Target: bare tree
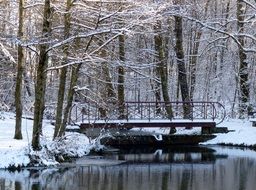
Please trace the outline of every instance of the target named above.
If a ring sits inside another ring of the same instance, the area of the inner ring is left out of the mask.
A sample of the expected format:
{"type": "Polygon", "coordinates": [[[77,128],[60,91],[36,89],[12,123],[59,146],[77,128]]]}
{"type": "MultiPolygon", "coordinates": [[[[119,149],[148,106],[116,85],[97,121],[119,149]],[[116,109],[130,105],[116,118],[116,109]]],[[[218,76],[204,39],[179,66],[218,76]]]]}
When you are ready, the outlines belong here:
{"type": "MultiPolygon", "coordinates": [[[[39,49],[40,51],[36,77],[35,91],[34,116],[33,130],[32,139],[32,146],[34,150],[39,150],[41,149],[40,142],[40,135],[42,131],[42,126],[43,114],[45,106],[45,93],[46,85],[47,73],[46,71],[48,63],[48,51],[47,51],[49,46],[47,43],[43,43],[39,45],[39,49]]],[[[52,16],[50,0],[45,0],[44,4],[43,25],[42,32],[42,36],[46,41],[50,39],[49,38],[51,31],[51,14],[52,16]]]]}
{"type": "MultiPolygon", "coordinates": [[[[22,78],[24,67],[24,55],[23,48],[20,43],[18,46],[18,53],[17,72],[16,80],[15,97],[16,116],[15,131],[14,139],[22,139],[22,134],[21,130],[22,124],[22,84],[22,78]]],[[[23,33],[24,15],[24,0],[20,0],[19,3],[19,21],[18,36],[17,36],[19,40],[23,40],[22,39],[24,35],[23,33]]]]}
{"type": "MultiPolygon", "coordinates": [[[[239,72],[240,92],[240,99],[241,103],[239,107],[240,118],[241,117],[243,117],[248,105],[249,101],[249,92],[248,73],[248,66],[247,57],[246,53],[243,48],[245,45],[245,40],[244,36],[240,36],[239,35],[238,40],[240,44],[239,49],[239,72]]],[[[243,0],[237,0],[237,27],[238,33],[242,33],[243,34],[245,30],[244,28],[245,16],[245,12],[246,10],[245,5],[243,2],[243,0]]]]}
{"type": "MultiPolygon", "coordinates": [[[[67,73],[67,67],[62,67],[64,68],[61,68],[59,80],[58,99],[56,113],[56,121],[55,125],[54,138],[58,137],[63,135],[64,131],[61,128],[62,117],[64,100],[66,83],[67,73]]],[[[72,0],[67,0],[66,3],[66,10],[64,16],[64,40],[68,38],[70,35],[71,15],[70,11],[72,6],[72,0]]],[[[63,62],[62,60],[63,65],[67,64],[68,60],[69,50],[69,44],[67,44],[63,46],[64,58],[63,62]]]]}
{"type": "MultiPolygon", "coordinates": [[[[174,16],[175,22],[175,28],[176,44],[175,48],[177,60],[178,68],[178,79],[180,87],[182,99],[183,102],[187,102],[183,104],[184,118],[190,118],[192,117],[191,112],[192,114],[192,108],[190,103],[188,103],[191,99],[189,93],[189,91],[187,79],[187,73],[185,65],[184,55],[183,44],[183,24],[182,19],[184,19],[180,16],[174,16]]],[[[178,2],[177,2],[175,3],[180,3],[178,2]]]]}
{"type": "Polygon", "coordinates": [[[124,106],[125,101],[124,84],[125,81],[124,80],[125,71],[123,65],[125,61],[125,38],[124,34],[121,34],[118,39],[119,39],[119,53],[120,65],[118,67],[118,91],[118,99],[119,117],[120,119],[124,119],[125,117],[124,108],[125,110],[125,104],[124,106]]]}
{"type": "Polygon", "coordinates": [[[165,108],[169,119],[172,119],[173,117],[173,113],[171,105],[169,104],[170,100],[169,94],[168,91],[168,85],[167,66],[167,60],[165,56],[164,44],[162,34],[161,36],[162,29],[161,25],[161,21],[157,21],[157,25],[155,27],[156,34],[154,38],[155,45],[155,49],[157,53],[157,62],[158,60],[157,69],[157,73],[158,77],[160,77],[162,93],[163,99],[165,103],[165,108]]]}

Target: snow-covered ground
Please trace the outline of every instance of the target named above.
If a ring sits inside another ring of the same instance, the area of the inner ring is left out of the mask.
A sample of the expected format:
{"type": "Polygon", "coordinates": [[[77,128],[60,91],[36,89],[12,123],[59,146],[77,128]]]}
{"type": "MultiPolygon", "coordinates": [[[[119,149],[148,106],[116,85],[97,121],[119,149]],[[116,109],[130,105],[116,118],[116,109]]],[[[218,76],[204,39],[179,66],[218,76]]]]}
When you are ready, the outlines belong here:
{"type": "Polygon", "coordinates": [[[219,127],[228,127],[228,130],[230,130],[230,132],[226,134],[217,134],[217,137],[211,140],[204,143],[202,144],[222,144],[233,145],[252,146],[256,146],[256,127],[252,127],[252,123],[247,119],[243,120],[237,120],[227,120],[220,124],[219,127]]]}
{"type": "Polygon", "coordinates": [[[42,150],[37,152],[32,151],[29,145],[32,139],[32,135],[33,121],[28,119],[22,119],[22,130],[23,140],[17,140],[13,139],[15,130],[15,115],[12,113],[2,113],[0,114],[3,119],[0,119],[0,168],[6,168],[10,166],[26,166],[30,163],[29,154],[40,159],[42,165],[55,165],[59,163],[54,159],[53,154],[61,153],[68,156],[76,156],[80,157],[88,153],[92,145],[90,145],[89,140],[85,135],[73,132],[67,132],[64,139],[57,142],[52,141],[54,130],[54,126],[50,124],[50,121],[44,121],[43,126],[43,136],[41,140],[42,150]]]}
{"type": "MultiPolygon", "coordinates": [[[[43,135],[41,142],[43,149],[39,152],[33,152],[29,147],[31,141],[33,121],[28,119],[23,119],[22,124],[22,128],[23,140],[17,140],[13,139],[15,128],[15,115],[12,113],[2,113],[3,119],[0,119],[0,168],[5,168],[11,166],[26,166],[30,163],[29,154],[39,158],[42,164],[47,165],[53,165],[58,164],[53,155],[61,153],[70,156],[75,156],[80,157],[87,154],[93,146],[85,135],[73,132],[67,132],[65,138],[57,142],[53,142],[52,140],[54,128],[50,123],[50,121],[44,121],[43,128],[43,135]]],[[[221,144],[229,144],[251,146],[256,145],[256,127],[252,127],[251,122],[247,120],[226,120],[218,126],[221,127],[227,127],[231,131],[226,134],[217,134],[216,138],[204,143],[204,145],[221,144]]],[[[196,134],[200,133],[200,128],[195,128],[191,130],[178,129],[177,134],[196,134]]],[[[168,133],[167,129],[150,128],[151,132],[162,133],[168,133]]]]}

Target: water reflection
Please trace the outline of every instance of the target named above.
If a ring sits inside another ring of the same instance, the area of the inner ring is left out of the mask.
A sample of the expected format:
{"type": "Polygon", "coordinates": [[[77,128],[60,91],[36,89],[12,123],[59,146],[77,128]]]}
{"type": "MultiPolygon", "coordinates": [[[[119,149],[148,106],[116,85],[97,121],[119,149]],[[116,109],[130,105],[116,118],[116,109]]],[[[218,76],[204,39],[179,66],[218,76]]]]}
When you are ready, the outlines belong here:
{"type": "MultiPolygon", "coordinates": [[[[256,152],[249,150],[245,150],[225,148],[212,148],[207,150],[197,149],[193,149],[192,147],[185,150],[179,149],[176,151],[168,149],[147,151],[139,150],[143,153],[138,153],[137,150],[127,151],[123,151],[118,154],[110,153],[105,157],[99,157],[103,160],[105,159],[126,160],[129,162],[118,165],[94,165],[86,166],[86,164],[73,167],[67,167],[36,170],[24,170],[21,172],[11,172],[0,170],[0,190],[40,190],[44,189],[49,190],[61,189],[66,190],[72,189],[79,190],[85,189],[102,190],[128,190],[132,189],[163,190],[171,189],[180,190],[239,190],[251,190],[255,189],[256,183],[256,152]],[[207,159],[201,159],[206,155],[207,159]],[[189,155],[189,159],[184,155],[189,155]]],[[[87,157],[84,161],[88,160],[87,157]]]]}
{"type": "Polygon", "coordinates": [[[192,146],[177,146],[173,147],[160,149],[149,148],[145,149],[140,148],[132,149],[124,149],[120,150],[118,154],[112,153],[107,154],[103,157],[110,159],[120,160],[124,160],[130,163],[202,163],[213,162],[218,158],[222,157],[226,157],[228,156],[224,154],[222,155],[218,155],[216,154],[214,149],[204,147],[192,146]]]}

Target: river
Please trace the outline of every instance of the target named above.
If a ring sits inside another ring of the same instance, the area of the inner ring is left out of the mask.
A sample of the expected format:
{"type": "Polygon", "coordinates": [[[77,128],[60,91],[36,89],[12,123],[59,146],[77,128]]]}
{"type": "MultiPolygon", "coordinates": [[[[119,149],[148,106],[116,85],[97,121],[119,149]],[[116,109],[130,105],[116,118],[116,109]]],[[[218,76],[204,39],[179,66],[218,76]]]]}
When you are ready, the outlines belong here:
{"type": "Polygon", "coordinates": [[[5,170],[0,170],[0,190],[82,190],[86,189],[91,190],[183,190],[255,190],[256,186],[256,152],[252,150],[244,148],[218,147],[220,146],[204,147],[179,147],[164,149],[132,149],[115,152],[111,151],[102,155],[92,155],[78,159],[73,164],[65,164],[58,167],[48,168],[30,168],[13,172],[5,170]]]}

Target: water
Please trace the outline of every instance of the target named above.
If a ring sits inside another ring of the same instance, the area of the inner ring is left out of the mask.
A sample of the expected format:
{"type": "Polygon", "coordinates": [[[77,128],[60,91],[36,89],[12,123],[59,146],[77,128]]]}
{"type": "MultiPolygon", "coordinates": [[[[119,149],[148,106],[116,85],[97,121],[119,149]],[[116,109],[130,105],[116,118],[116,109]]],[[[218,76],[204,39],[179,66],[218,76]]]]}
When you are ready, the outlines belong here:
{"type": "Polygon", "coordinates": [[[82,190],[86,189],[93,190],[180,190],[256,190],[256,152],[248,149],[243,149],[223,147],[212,147],[208,148],[202,147],[179,147],[168,149],[145,149],[127,150],[117,153],[109,153],[103,156],[94,156],[78,159],[75,165],[68,165],[57,168],[39,169],[28,169],[20,171],[12,172],[4,170],[0,170],[0,190],[39,190],[43,189],[48,190],[82,190]]]}

